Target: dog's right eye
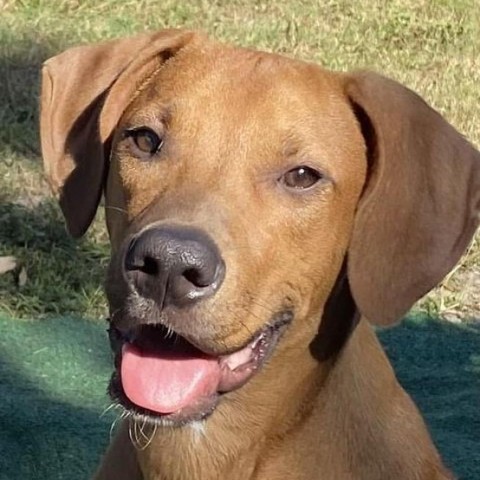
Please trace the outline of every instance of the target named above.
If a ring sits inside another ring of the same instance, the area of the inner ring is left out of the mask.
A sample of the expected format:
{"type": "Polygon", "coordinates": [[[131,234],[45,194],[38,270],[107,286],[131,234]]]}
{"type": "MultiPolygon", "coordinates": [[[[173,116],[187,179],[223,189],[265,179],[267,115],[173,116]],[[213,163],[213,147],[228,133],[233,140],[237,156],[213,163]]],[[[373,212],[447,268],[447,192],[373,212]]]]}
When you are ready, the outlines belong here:
{"type": "Polygon", "coordinates": [[[129,130],[126,132],[126,136],[131,142],[133,147],[137,152],[140,156],[151,156],[158,152],[161,148],[163,144],[163,140],[152,130],[148,128],[138,128],[136,129],[129,130]]]}
{"type": "Polygon", "coordinates": [[[294,168],[285,173],[279,180],[287,187],[291,189],[301,190],[305,190],[309,189],[322,179],[322,174],[318,171],[310,167],[304,165],[294,168]]]}

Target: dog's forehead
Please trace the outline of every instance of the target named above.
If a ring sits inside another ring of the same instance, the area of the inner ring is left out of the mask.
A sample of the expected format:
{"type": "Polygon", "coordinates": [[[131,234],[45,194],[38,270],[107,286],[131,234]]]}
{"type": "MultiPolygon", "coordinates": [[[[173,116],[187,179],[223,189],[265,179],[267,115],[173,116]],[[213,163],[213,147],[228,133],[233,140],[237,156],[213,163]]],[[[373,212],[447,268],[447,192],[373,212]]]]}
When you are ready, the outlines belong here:
{"type": "Polygon", "coordinates": [[[289,124],[297,124],[307,117],[318,118],[319,123],[326,116],[341,120],[347,104],[338,75],[308,63],[269,53],[221,45],[213,42],[197,45],[185,48],[167,62],[147,81],[132,103],[129,116],[155,116],[167,111],[178,116],[201,117],[211,122],[220,121],[225,128],[228,124],[238,125],[247,123],[272,127],[274,122],[285,124],[278,126],[287,128],[289,124]]]}

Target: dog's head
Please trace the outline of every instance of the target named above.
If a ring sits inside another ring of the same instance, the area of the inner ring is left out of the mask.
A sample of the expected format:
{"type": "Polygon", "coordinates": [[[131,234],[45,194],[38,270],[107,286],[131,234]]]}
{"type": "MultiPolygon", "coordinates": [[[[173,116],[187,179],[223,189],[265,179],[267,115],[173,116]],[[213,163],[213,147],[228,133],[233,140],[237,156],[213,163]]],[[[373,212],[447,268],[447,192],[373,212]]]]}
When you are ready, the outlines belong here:
{"type": "Polygon", "coordinates": [[[261,52],[222,46],[192,32],[165,31],[130,39],[72,49],[48,61],[44,67],[41,121],[42,146],[47,174],[57,192],[71,233],[78,237],[88,228],[104,191],[107,222],[113,249],[107,289],[111,312],[111,339],[117,354],[117,371],[112,382],[112,393],[130,408],[178,423],[210,413],[221,395],[270,377],[270,385],[294,386],[304,378],[303,364],[313,360],[310,345],[321,329],[326,305],[336,285],[347,286],[360,313],[373,323],[388,324],[398,319],[454,266],[477,228],[480,205],[480,155],[461,136],[415,94],[395,82],[371,73],[342,74],[325,71],[317,66],[261,52]],[[269,359],[261,375],[253,375],[269,359]]]}

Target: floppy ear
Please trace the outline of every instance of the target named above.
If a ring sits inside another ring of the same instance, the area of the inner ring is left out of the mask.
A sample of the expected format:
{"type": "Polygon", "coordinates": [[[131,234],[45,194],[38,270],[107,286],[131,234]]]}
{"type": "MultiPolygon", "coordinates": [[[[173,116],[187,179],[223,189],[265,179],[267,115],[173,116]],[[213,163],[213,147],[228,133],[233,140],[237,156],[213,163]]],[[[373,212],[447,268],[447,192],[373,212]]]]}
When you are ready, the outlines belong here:
{"type": "Polygon", "coordinates": [[[458,261],[471,240],[479,223],[480,209],[480,154],[451,126],[416,94],[395,82],[372,73],[358,73],[347,76],[345,86],[365,139],[369,160],[369,177],[357,211],[348,259],[348,274],[353,296],[361,313],[373,323],[387,325],[401,318],[415,302],[442,280],[458,261]]]}
{"type": "Polygon", "coordinates": [[[46,61],[43,67],[42,82],[40,128],[43,159],[47,177],[54,191],[58,194],[61,207],[66,219],[68,229],[74,237],[84,234],[94,217],[101,196],[106,169],[106,161],[109,156],[109,140],[117,122],[141,83],[181,48],[190,42],[194,33],[178,30],[166,30],[160,32],[88,46],[74,47],[46,61]]]}

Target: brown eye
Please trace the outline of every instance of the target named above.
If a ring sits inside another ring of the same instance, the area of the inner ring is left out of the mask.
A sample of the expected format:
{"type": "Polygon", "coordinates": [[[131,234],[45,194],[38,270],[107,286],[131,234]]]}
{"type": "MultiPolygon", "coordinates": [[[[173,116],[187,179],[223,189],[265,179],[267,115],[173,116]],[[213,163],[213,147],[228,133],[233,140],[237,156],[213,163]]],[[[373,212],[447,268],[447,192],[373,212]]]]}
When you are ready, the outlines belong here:
{"type": "Polygon", "coordinates": [[[146,154],[150,156],[158,152],[162,146],[163,141],[155,132],[150,129],[146,128],[138,128],[127,132],[127,136],[130,138],[133,143],[135,148],[142,154],[146,154]]]}
{"type": "Polygon", "coordinates": [[[281,177],[281,181],[286,187],[291,188],[303,190],[311,187],[317,183],[322,177],[321,173],[314,169],[307,166],[300,166],[290,170],[281,177]]]}

